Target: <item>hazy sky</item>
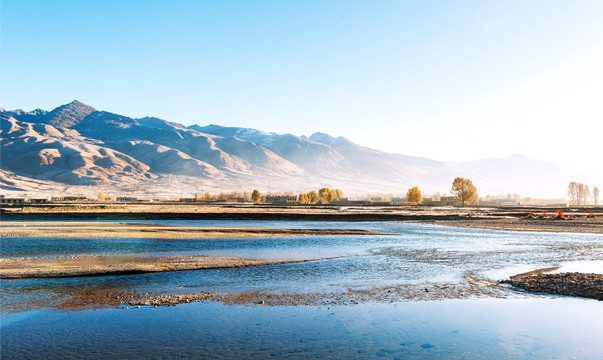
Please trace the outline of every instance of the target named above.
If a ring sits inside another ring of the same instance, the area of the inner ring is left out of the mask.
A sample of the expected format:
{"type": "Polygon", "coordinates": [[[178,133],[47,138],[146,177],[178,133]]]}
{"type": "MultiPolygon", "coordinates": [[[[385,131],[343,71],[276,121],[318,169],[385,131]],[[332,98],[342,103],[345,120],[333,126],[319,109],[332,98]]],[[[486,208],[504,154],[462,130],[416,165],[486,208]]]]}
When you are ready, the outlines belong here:
{"type": "Polygon", "coordinates": [[[348,137],[359,144],[391,152],[457,161],[519,153],[546,160],[577,171],[603,174],[603,1],[330,1],[108,1],[47,1],[1,0],[1,106],[8,109],[53,108],[76,98],[97,108],[135,117],[154,116],[186,124],[214,124],[259,128],[268,131],[309,135],[317,131],[348,137]]]}

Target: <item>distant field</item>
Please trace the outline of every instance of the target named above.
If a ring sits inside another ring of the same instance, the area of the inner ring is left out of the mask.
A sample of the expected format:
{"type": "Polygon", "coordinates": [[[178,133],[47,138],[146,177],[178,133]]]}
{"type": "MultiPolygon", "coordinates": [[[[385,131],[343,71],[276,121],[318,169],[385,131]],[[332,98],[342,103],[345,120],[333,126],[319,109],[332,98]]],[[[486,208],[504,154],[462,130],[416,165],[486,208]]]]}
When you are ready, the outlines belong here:
{"type": "Polygon", "coordinates": [[[459,208],[447,207],[370,206],[285,206],[238,204],[184,204],[178,203],[128,204],[80,203],[78,204],[51,204],[3,205],[1,208],[3,220],[136,220],[289,220],[312,221],[413,221],[430,222],[450,226],[525,231],[582,232],[603,233],[603,208],[561,208],[566,219],[555,218],[558,207],[502,207],[498,208],[472,207],[459,208]],[[590,212],[591,218],[586,217],[590,212]]]}

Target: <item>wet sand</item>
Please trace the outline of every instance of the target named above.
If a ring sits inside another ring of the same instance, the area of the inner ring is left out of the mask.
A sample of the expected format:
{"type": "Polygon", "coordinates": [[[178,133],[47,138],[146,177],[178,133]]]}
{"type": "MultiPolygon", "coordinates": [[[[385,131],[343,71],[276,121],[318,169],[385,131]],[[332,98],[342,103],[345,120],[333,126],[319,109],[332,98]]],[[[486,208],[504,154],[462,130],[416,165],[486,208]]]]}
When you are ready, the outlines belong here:
{"type": "Polygon", "coordinates": [[[137,224],[113,222],[115,223],[64,222],[37,222],[33,223],[13,222],[1,222],[0,227],[0,236],[5,237],[69,238],[145,238],[168,239],[211,238],[241,238],[264,237],[309,236],[350,235],[386,235],[388,234],[356,229],[299,229],[265,228],[195,227],[183,226],[168,226],[146,223],[137,224]]]}
{"type": "Polygon", "coordinates": [[[178,294],[172,293],[142,293],[126,290],[106,288],[95,289],[76,294],[64,302],[57,304],[57,308],[68,310],[83,310],[93,308],[111,307],[172,306],[187,303],[209,301],[214,301],[229,305],[290,306],[309,306],[352,305],[370,302],[379,303],[389,303],[405,301],[433,301],[437,300],[485,297],[503,297],[503,293],[499,285],[488,286],[465,283],[430,282],[419,284],[409,284],[379,288],[353,289],[332,292],[298,293],[259,291],[235,292],[207,292],[178,294]]]}
{"type": "MultiPolygon", "coordinates": [[[[557,268],[549,268],[515,276],[513,281],[506,280],[499,283],[486,279],[478,279],[471,273],[466,274],[463,282],[430,282],[373,288],[336,290],[332,292],[317,292],[301,293],[258,291],[234,292],[163,293],[147,292],[143,293],[121,288],[103,287],[78,291],[65,300],[51,306],[58,309],[76,311],[89,309],[113,307],[136,308],[143,306],[174,306],[185,303],[213,301],[229,305],[277,306],[344,306],[371,302],[376,303],[395,303],[407,301],[437,301],[451,299],[482,298],[504,298],[510,294],[504,284],[509,284],[524,289],[521,283],[531,283],[536,279],[539,284],[549,284],[547,288],[524,288],[533,291],[594,298],[600,300],[602,279],[601,275],[572,273],[556,274],[544,274],[557,268]],[[566,293],[555,291],[555,287],[559,288],[559,283],[551,280],[543,275],[564,279],[565,287],[574,290],[566,293]],[[575,291],[575,289],[583,287],[585,280],[591,292],[599,297],[586,295],[575,291]]],[[[47,303],[37,304],[21,304],[25,307],[49,307],[47,303]]],[[[6,308],[5,311],[19,311],[19,308],[6,308]]]]}
{"type": "Polygon", "coordinates": [[[257,260],[233,257],[191,256],[149,257],[118,255],[72,255],[53,258],[10,258],[0,259],[0,279],[37,278],[90,276],[107,275],[122,275],[155,272],[228,268],[283,264],[303,261],[273,261],[257,260]]]}

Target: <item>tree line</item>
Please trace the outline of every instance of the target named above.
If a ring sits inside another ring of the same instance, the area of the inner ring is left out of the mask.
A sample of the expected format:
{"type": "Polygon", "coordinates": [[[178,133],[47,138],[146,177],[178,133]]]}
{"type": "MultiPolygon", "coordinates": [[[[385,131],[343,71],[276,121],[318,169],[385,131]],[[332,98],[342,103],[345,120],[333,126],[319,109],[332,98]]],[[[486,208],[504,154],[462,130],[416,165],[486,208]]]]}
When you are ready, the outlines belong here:
{"type": "MultiPolygon", "coordinates": [[[[344,194],[342,190],[338,189],[331,189],[327,187],[323,187],[317,191],[311,191],[307,193],[300,193],[298,196],[298,202],[301,204],[315,204],[320,202],[322,204],[326,204],[334,202],[340,200],[344,198],[344,194]]],[[[253,202],[257,204],[265,202],[266,197],[261,194],[259,190],[255,189],[257,190],[253,190],[251,197],[253,202]]],[[[288,195],[293,196],[295,195],[292,192],[288,195]]]]}
{"type": "Polygon", "coordinates": [[[567,192],[571,205],[587,205],[592,198],[594,202],[594,205],[598,205],[599,201],[600,191],[598,187],[594,187],[591,194],[589,186],[579,182],[570,182],[568,186],[567,192]]]}
{"type": "MultiPolygon", "coordinates": [[[[456,201],[460,202],[464,206],[467,204],[475,204],[479,199],[477,189],[469,178],[456,177],[452,183],[451,192],[454,196],[456,201]]],[[[419,205],[423,202],[423,198],[419,188],[416,186],[408,189],[406,196],[406,203],[410,205],[419,205]]]]}

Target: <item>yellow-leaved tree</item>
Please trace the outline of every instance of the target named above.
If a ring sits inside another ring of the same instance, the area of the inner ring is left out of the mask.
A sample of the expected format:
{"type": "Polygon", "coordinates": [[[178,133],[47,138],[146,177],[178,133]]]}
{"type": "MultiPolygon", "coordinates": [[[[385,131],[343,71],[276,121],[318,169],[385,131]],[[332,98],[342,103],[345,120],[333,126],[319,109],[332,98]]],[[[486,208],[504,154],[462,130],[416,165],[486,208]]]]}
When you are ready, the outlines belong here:
{"type": "Polygon", "coordinates": [[[307,204],[309,203],[308,196],[306,193],[301,193],[298,198],[299,203],[302,204],[307,204]]]}
{"type": "Polygon", "coordinates": [[[471,204],[475,203],[479,200],[477,190],[470,179],[466,179],[461,177],[457,177],[453,181],[451,193],[455,196],[455,199],[461,203],[463,207],[467,204],[471,204]]]}
{"type": "Polygon", "coordinates": [[[252,201],[256,204],[259,204],[261,200],[261,192],[260,194],[259,190],[255,189],[256,190],[253,190],[251,197],[252,197],[252,201]]]}
{"type": "Polygon", "coordinates": [[[324,188],[319,189],[318,193],[321,203],[329,203],[331,200],[332,202],[332,194],[330,189],[326,187],[324,188]]]}
{"type": "Polygon", "coordinates": [[[423,202],[423,198],[421,193],[418,187],[415,186],[415,187],[408,189],[406,196],[406,203],[412,205],[418,205],[422,203],[423,202]]]}
{"type": "Polygon", "coordinates": [[[320,199],[320,198],[317,192],[315,190],[308,193],[307,192],[308,198],[308,202],[313,204],[319,201],[320,199]]]}
{"type": "Polygon", "coordinates": [[[317,194],[320,201],[324,204],[330,203],[344,198],[344,193],[339,189],[330,189],[325,187],[325,188],[320,188],[317,194]]]}

